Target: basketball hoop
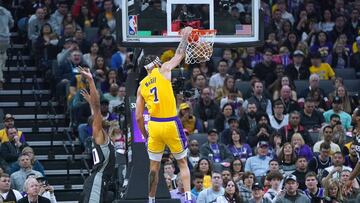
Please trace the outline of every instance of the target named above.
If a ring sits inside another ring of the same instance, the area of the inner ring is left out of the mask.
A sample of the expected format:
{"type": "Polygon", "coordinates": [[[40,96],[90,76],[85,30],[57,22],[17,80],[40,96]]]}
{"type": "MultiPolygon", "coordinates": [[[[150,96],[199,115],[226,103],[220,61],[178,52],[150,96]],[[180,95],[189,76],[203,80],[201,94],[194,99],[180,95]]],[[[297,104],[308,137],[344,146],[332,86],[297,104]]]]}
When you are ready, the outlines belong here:
{"type": "Polygon", "coordinates": [[[209,61],[212,55],[213,51],[213,47],[214,41],[216,34],[216,30],[200,30],[194,29],[188,38],[188,44],[186,48],[186,52],[185,63],[190,64],[198,63],[203,62],[209,61]]]}

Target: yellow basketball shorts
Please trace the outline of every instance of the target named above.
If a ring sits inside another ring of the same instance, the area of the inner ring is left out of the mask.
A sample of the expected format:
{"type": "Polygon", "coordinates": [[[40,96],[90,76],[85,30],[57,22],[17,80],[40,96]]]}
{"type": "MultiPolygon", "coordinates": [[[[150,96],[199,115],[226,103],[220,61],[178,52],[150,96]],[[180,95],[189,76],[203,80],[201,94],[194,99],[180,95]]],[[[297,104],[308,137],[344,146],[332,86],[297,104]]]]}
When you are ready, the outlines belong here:
{"type": "Polygon", "coordinates": [[[147,147],[149,152],[157,154],[163,153],[166,145],[168,146],[172,154],[179,154],[183,152],[183,151],[187,149],[187,139],[184,132],[180,119],[176,116],[176,117],[163,118],[159,118],[151,117],[148,123],[148,132],[149,134],[148,145],[147,147]]]}

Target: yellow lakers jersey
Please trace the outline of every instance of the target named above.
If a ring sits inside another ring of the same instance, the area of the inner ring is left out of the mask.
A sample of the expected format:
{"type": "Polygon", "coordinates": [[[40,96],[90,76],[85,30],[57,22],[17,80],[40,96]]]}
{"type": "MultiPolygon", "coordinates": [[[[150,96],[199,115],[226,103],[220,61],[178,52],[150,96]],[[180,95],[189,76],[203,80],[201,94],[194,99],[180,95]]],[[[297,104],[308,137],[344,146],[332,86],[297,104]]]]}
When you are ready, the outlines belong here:
{"type": "Polygon", "coordinates": [[[154,68],[149,75],[146,76],[140,83],[140,89],[141,93],[146,103],[148,111],[151,117],[164,118],[173,117],[177,115],[176,107],[176,103],[173,91],[171,82],[168,80],[160,73],[159,68],[154,68]]]}

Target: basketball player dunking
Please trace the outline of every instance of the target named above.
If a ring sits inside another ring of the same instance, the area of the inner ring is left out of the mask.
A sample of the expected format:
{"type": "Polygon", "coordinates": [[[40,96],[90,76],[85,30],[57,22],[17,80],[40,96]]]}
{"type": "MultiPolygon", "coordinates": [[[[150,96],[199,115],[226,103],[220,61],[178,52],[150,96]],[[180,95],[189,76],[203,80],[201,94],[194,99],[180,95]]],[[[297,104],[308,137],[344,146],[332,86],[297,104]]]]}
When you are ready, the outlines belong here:
{"type": "Polygon", "coordinates": [[[103,122],[101,113],[100,108],[100,97],[95,85],[94,80],[91,73],[89,69],[79,67],[80,72],[87,80],[89,84],[90,90],[90,95],[85,89],[81,90],[81,94],[84,98],[90,105],[91,110],[93,118],[92,125],[92,130],[93,146],[92,153],[94,165],[91,174],[85,181],[82,196],[82,200],[79,202],[88,203],[101,203],[106,202],[107,185],[113,174],[115,167],[115,153],[113,144],[111,142],[109,137],[103,128],[103,122]]]}
{"type": "Polygon", "coordinates": [[[176,160],[180,169],[180,175],[184,186],[186,203],[192,202],[191,198],[190,181],[190,175],[186,157],[187,153],[187,143],[181,122],[177,116],[176,103],[171,82],[171,70],[178,66],[184,58],[187,45],[187,41],[188,37],[192,31],[192,28],[186,27],[181,32],[182,38],[178,46],[174,57],[169,61],[161,65],[156,56],[148,56],[146,60],[150,63],[145,66],[148,74],[141,82],[137,92],[136,109],[136,119],[141,132],[147,141],[147,148],[150,161],[149,184],[149,203],[154,203],[159,175],[160,163],[165,147],[168,146],[176,160]],[[148,123],[148,133],[145,128],[143,115],[145,102],[150,115],[150,120],[148,123]]]}

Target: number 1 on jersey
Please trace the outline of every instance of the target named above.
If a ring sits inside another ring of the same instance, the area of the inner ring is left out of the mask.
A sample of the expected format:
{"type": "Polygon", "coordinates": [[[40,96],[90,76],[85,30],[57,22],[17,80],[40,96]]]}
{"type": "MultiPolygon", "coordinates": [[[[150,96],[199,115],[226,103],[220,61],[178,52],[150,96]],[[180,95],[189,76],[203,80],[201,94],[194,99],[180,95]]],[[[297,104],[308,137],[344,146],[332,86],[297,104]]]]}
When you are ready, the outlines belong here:
{"type": "Polygon", "coordinates": [[[156,87],[152,87],[154,88],[150,89],[150,93],[153,94],[154,94],[154,103],[156,103],[160,100],[158,100],[157,89],[156,87]]]}

